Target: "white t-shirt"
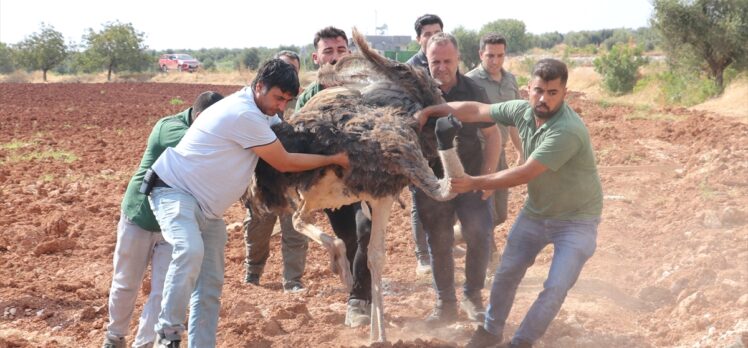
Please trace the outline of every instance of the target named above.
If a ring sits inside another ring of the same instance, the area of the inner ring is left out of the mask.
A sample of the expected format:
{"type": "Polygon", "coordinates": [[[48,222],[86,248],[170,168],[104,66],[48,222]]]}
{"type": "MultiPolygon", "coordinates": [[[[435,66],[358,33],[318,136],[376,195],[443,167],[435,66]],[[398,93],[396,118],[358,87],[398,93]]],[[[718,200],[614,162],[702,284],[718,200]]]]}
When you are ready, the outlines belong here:
{"type": "Polygon", "coordinates": [[[223,99],[202,112],[176,147],[166,149],[153,165],[153,169],[163,181],[172,187],[180,189],[193,195],[208,218],[220,219],[229,206],[239,199],[248,186],[259,157],[251,148],[269,144],[277,140],[276,136],[269,126],[281,121],[277,115],[271,116],[263,114],[255,103],[251,87],[247,87],[223,99]]]}

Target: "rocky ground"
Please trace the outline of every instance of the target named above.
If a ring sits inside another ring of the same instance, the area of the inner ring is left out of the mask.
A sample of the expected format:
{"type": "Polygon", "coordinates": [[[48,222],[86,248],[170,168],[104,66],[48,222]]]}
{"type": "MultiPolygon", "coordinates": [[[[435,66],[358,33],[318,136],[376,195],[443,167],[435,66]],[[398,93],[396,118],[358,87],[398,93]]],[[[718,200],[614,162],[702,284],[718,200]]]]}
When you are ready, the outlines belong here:
{"type": "MultiPolygon", "coordinates": [[[[597,103],[573,92],[567,99],[588,125],[597,155],[605,194],[605,205],[596,254],[590,260],[555,321],[536,347],[748,347],[748,125],[739,119],[681,109],[648,110],[597,103]]],[[[210,88],[228,95],[239,87],[186,84],[113,83],[109,84],[0,84],[0,311],[0,347],[94,347],[100,345],[107,319],[107,300],[120,200],[127,182],[139,162],[150,128],[159,117],[183,110],[201,92],[210,88]]],[[[343,326],[346,292],[328,268],[327,257],[320,246],[311,245],[305,277],[308,292],[287,295],[281,291],[279,238],[272,239],[273,251],[261,288],[243,284],[244,247],[241,230],[235,227],[245,215],[237,203],[224,217],[231,226],[226,254],[226,278],[218,334],[219,347],[368,347],[368,327],[352,329],[343,326]]],[[[421,323],[435,302],[429,279],[416,277],[409,217],[409,197],[403,192],[404,210],[396,204],[387,234],[387,263],[384,275],[386,322],[391,344],[371,345],[379,347],[455,347],[464,345],[476,324],[465,320],[439,331],[425,329],[421,323]]],[[[543,251],[520,286],[505,336],[511,335],[542,287],[552,254],[550,247],[543,251]]],[[[511,190],[509,222],[514,221],[527,190],[519,186],[511,190]]],[[[496,229],[495,240],[500,250],[504,246],[509,223],[496,229]]],[[[463,269],[461,258],[458,262],[458,280],[463,269]]],[[[144,287],[139,306],[149,289],[144,287]]]]}

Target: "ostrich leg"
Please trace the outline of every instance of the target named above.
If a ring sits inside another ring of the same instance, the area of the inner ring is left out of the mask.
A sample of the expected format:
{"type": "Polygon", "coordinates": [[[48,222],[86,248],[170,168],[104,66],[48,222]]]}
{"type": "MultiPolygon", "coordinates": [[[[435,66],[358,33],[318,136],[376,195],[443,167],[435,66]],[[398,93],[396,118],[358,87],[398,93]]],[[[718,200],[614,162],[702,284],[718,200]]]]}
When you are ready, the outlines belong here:
{"type": "Polygon", "coordinates": [[[331,266],[333,273],[338,274],[349,293],[353,285],[353,278],[351,273],[350,264],[346,256],[346,250],[344,242],[338,238],[330,236],[314,225],[308,222],[311,218],[311,212],[308,211],[306,203],[302,203],[301,208],[296,210],[293,216],[293,224],[295,229],[300,233],[308,237],[324,247],[328,252],[331,258],[331,266]]]}
{"type": "Polygon", "coordinates": [[[370,341],[382,342],[386,342],[382,287],[382,273],[385,260],[385,232],[395,197],[390,196],[381,199],[370,201],[372,221],[372,225],[369,244],[367,252],[368,260],[368,266],[371,274],[372,302],[370,336],[370,341]]]}

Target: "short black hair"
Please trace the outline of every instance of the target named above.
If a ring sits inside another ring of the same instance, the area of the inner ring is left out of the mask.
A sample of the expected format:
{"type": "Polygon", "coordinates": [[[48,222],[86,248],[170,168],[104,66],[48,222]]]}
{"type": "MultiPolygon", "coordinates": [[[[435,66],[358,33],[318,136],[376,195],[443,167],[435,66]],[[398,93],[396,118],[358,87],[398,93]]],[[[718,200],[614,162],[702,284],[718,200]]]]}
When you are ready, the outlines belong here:
{"type": "Polygon", "coordinates": [[[332,26],[327,27],[322,29],[315,34],[313,43],[316,50],[318,46],[318,42],[322,39],[334,39],[338,37],[342,37],[345,41],[348,46],[348,39],[346,34],[343,30],[336,28],[332,26]]]}
{"type": "Polygon", "coordinates": [[[560,78],[561,85],[565,86],[568,79],[568,70],[566,64],[559,60],[550,58],[546,58],[538,61],[533,68],[532,77],[540,77],[544,81],[548,82],[560,78]]]}
{"type": "Polygon", "coordinates": [[[192,115],[196,115],[202,112],[210,106],[224,98],[223,95],[213,91],[207,91],[200,94],[196,99],[193,104],[192,109],[192,115]]]}
{"type": "Polygon", "coordinates": [[[291,94],[293,96],[297,96],[300,87],[297,73],[294,67],[290,64],[278,58],[273,58],[264,63],[259,69],[254,79],[251,84],[252,89],[256,88],[258,82],[262,83],[265,91],[269,91],[272,87],[278,87],[282,92],[291,94]]]}
{"type": "Polygon", "coordinates": [[[486,45],[489,44],[502,44],[506,47],[507,43],[505,37],[499,34],[495,33],[488,33],[481,37],[479,46],[480,50],[484,50],[486,45]]]}
{"type": "Polygon", "coordinates": [[[422,30],[423,26],[428,25],[434,24],[438,24],[443,31],[443,23],[439,16],[432,14],[424,14],[418,18],[415,22],[415,30],[417,34],[417,37],[420,37],[422,30]]]}

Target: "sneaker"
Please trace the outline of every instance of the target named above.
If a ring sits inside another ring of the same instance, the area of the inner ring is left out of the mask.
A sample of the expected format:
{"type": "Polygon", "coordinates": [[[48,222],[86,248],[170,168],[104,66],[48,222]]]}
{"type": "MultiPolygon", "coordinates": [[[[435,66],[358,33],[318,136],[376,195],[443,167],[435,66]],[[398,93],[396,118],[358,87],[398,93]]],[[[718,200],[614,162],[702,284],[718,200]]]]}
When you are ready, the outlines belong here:
{"type": "Polygon", "coordinates": [[[247,273],[245,279],[245,283],[250,284],[257,286],[260,286],[260,274],[251,273],[247,273]]]}
{"type": "Polygon", "coordinates": [[[306,289],[301,282],[293,281],[288,281],[283,284],[283,289],[284,293],[297,293],[304,292],[306,289]]]}
{"type": "Polygon", "coordinates": [[[432,273],[432,269],[429,261],[427,260],[418,260],[418,262],[416,268],[416,274],[419,276],[427,275],[432,273]]]}
{"type": "Polygon", "coordinates": [[[345,325],[353,328],[364,325],[368,325],[370,322],[371,313],[370,308],[371,308],[371,304],[364,300],[352,299],[348,301],[348,305],[345,320],[345,325]]]}
{"type": "Polygon", "coordinates": [[[114,338],[107,336],[104,341],[103,344],[102,348],[125,348],[128,346],[124,337],[114,338]]]}
{"type": "Polygon", "coordinates": [[[502,337],[493,334],[486,331],[481,324],[474,333],[465,347],[466,348],[483,348],[496,347],[502,342],[502,337]]]}
{"type": "Polygon", "coordinates": [[[460,307],[462,311],[466,313],[468,319],[475,321],[481,322],[485,321],[485,310],[482,303],[480,296],[473,297],[469,296],[465,296],[460,303],[460,307]]]}
{"type": "Polygon", "coordinates": [[[180,340],[178,339],[171,340],[167,339],[163,333],[159,332],[157,336],[156,343],[154,347],[155,348],[179,348],[180,346],[180,340]]]}
{"type": "Polygon", "coordinates": [[[456,302],[448,302],[438,301],[432,312],[425,320],[426,326],[430,328],[435,328],[449,325],[457,321],[458,315],[456,302]]]}

